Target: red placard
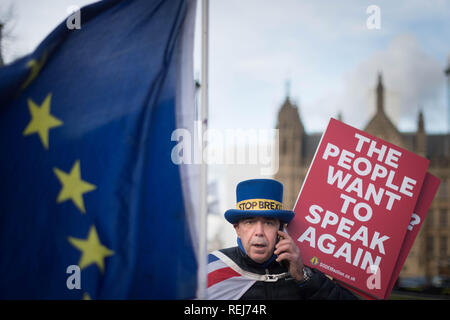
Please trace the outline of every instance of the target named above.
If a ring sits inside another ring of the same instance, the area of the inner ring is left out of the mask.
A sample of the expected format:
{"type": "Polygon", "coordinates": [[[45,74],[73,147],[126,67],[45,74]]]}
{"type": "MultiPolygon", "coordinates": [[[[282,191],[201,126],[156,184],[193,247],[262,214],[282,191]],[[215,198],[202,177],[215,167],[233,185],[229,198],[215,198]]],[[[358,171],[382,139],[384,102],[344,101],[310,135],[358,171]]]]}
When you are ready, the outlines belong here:
{"type": "Polygon", "coordinates": [[[319,144],[294,208],[295,216],[287,229],[300,248],[304,264],[318,269],[332,277],[381,300],[385,297],[410,220],[421,189],[428,166],[428,160],[413,153],[331,118],[319,144]]]}
{"type": "MultiPolygon", "coordinates": [[[[425,219],[432,201],[437,191],[440,184],[440,179],[429,173],[427,173],[417,202],[409,224],[407,230],[395,267],[386,292],[385,299],[388,299],[403,266],[416,237],[425,219]]],[[[373,299],[373,298],[343,283],[341,284],[362,297],[366,299],[373,299]]]]}
{"type": "Polygon", "coordinates": [[[388,298],[393,288],[415,239],[417,236],[424,220],[425,220],[427,214],[430,206],[439,187],[440,183],[440,179],[429,173],[427,173],[414,211],[407,229],[406,235],[403,242],[392,277],[391,277],[386,294],[386,299],[388,298]]]}

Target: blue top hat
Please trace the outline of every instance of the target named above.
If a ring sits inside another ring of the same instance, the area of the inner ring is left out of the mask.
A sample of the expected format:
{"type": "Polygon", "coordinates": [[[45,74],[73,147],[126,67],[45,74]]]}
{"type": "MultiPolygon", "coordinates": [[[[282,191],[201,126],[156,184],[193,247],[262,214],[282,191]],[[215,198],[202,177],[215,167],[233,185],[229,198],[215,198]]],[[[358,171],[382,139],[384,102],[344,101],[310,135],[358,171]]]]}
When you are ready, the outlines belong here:
{"type": "Polygon", "coordinates": [[[271,179],[253,179],[240,182],[236,188],[236,198],[237,200],[236,209],[227,210],[224,215],[227,221],[233,224],[237,223],[239,220],[256,216],[261,217],[273,218],[278,219],[285,223],[289,223],[294,216],[294,212],[290,210],[283,210],[282,206],[283,190],[283,185],[278,181],[271,179]]]}

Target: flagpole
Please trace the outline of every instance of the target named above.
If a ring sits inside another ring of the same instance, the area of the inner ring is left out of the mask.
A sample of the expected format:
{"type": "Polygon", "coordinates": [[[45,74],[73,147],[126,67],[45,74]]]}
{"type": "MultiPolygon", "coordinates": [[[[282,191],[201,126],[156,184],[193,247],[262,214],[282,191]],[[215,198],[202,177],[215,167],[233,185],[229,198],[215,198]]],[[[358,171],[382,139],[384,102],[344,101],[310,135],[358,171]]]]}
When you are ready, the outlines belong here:
{"type": "Polygon", "coordinates": [[[198,282],[197,293],[197,299],[206,299],[207,271],[207,235],[206,231],[207,211],[207,166],[204,157],[204,152],[206,144],[204,137],[204,134],[207,129],[208,111],[208,92],[209,88],[208,69],[209,63],[208,59],[209,35],[209,0],[202,0],[202,38],[201,89],[201,137],[202,144],[200,184],[200,197],[201,197],[200,213],[199,252],[198,282]]]}

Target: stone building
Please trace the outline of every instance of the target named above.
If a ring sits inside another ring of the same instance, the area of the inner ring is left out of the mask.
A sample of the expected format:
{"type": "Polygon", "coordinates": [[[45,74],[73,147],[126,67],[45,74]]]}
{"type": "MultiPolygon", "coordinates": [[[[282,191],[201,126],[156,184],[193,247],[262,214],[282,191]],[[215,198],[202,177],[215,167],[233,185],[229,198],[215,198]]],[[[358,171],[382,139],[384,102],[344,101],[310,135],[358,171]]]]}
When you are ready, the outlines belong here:
{"type": "MultiPolygon", "coordinates": [[[[376,113],[362,130],[420,155],[427,157],[430,161],[429,172],[441,179],[441,185],[428,213],[427,217],[401,272],[400,277],[424,277],[429,281],[436,275],[450,276],[450,183],[450,157],[449,134],[427,134],[424,124],[424,116],[421,111],[417,116],[417,130],[413,132],[400,132],[385,113],[384,96],[384,90],[381,73],[379,74],[376,90],[376,113]]],[[[275,178],[284,184],[284,202],[288,208],[293,208],[296,201],[298,194],[319,142],[322,134],[310,134],[306,132],[299,114],[298,107],[287,96],[278,114],[277,128],[279,132],[279,170],[275,178]]]]}

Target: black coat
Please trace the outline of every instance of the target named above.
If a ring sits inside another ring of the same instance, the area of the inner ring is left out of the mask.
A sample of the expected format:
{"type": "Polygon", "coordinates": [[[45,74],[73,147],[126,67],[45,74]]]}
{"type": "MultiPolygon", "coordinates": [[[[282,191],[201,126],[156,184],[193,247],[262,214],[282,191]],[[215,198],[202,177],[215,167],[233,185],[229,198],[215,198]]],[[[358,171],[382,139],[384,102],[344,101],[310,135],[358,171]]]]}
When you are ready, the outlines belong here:
{"type": "MultiPolygon", "coordinates": [[[[258,299],[262,300],[273,299],[312,299],[345,300],[356,299],[356,297],[349,291],[328,278],[318,270],[312,269],[313,274],[310,280],[300,283],[291,277],[284,278],[274,282],[257,281],[241,298],[243,300],[249,300],[258,299]]],[[[253,261],[237,247],[219,250],[230,258],[241,268],[252,273],[263,274],[278,274],[289,271],[285,266],[275,261],[272,262],[265,267],[253,261]]]]}

